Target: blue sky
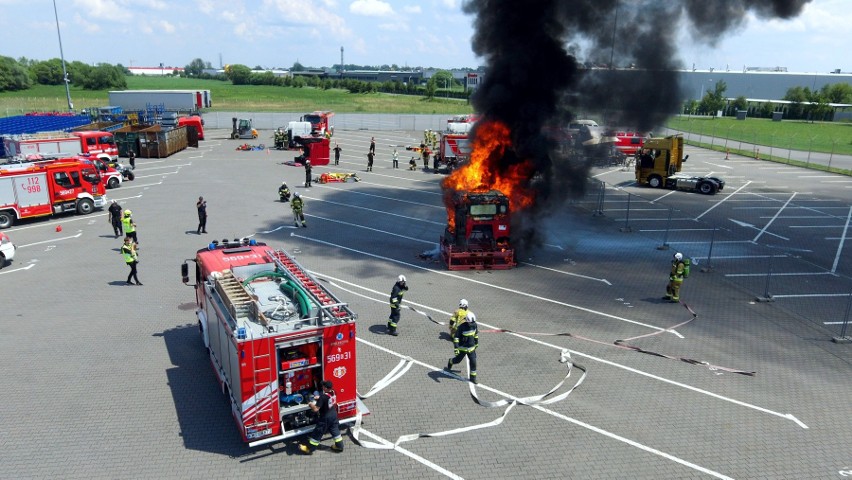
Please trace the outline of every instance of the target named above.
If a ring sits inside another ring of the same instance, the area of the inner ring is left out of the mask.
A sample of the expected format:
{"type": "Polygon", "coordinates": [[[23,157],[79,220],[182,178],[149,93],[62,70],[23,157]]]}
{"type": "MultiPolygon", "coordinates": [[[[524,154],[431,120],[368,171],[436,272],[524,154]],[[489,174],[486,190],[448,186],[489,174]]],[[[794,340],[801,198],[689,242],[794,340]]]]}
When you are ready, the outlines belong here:
{"type": "MultiPolygon", "coordinates": [[[[472,18],[462,12],[460,0],[56,0],[65,58],[90,63],[120,63],[126,66],[183,66],[198,57],[218,67],[220,55],[224,64],[237,63],[267,67],[290,67],[296,60],[307,66],[330,66],[340,61],[340,46],[344,47],[346,64],[416,66],[445,68],[475,67],[483,63],[471,50],[472,18]]],[[[768,21],[752,17],[740,30],[728,33],[715,47],[693,43],[684,28],[680,59],[686,67],[740,70],[745,66],[787,67],[789,71],[804,72],[852,71],[852,57],[848,50],[852,42],[852,9],[848,0],[812,0],[798,18],[788,21],[768,21]]],[[[0,18],[8,19],[0,31],[0,55],[44,60],[60,56],[52,0],[0,0],[0,18]]]]}

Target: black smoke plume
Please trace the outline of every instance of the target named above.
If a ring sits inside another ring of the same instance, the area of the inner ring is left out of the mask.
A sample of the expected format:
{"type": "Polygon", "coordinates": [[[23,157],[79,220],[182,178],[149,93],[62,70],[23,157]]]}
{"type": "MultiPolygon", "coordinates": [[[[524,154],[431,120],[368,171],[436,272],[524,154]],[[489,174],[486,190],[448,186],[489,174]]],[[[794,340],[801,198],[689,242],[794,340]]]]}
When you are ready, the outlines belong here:
{"type": "Polygon", "coordinates": [[[553,137],[543,127],[566,124],[577,112],[602,114],[609,125],[632,127],[649,132],[679,110],[683,100],[676,71],[682,68],[676,49],[677,35],[683,23],[697,39],[711,45],[723,34],[742,25],[750,11],[762,18],[790,18],[798,15],[809,0],[515,0],[471,0],[464,3],[464,12],[475,15],[473,51],[486,61],[484,82],[472,97],[472,103],[484,121],[498,120],[510,126],[514,152],[492,166],[498,169],[505,168],[513,162],[531,160],[536,169],[526,181],[538,194],[534,207],[515,217],[516,246],[521,248],[535,241],[536,222],[551,208],[563,204],[566,198],[582,194],[587,181],[589,165],[587,159],[555,154],[553,137]]]}

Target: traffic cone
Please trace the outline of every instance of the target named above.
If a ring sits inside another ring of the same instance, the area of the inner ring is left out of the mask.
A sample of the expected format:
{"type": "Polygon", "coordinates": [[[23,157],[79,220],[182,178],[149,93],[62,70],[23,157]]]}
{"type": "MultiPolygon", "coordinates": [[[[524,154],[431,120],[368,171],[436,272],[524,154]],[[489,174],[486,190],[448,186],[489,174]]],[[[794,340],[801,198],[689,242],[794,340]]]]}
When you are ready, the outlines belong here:
{"type": "Polygon", "coordinates": [[[62,230],[62,229],[61,225],[57,225],[55,231],[57,232],[61,232],[62,230]]]}

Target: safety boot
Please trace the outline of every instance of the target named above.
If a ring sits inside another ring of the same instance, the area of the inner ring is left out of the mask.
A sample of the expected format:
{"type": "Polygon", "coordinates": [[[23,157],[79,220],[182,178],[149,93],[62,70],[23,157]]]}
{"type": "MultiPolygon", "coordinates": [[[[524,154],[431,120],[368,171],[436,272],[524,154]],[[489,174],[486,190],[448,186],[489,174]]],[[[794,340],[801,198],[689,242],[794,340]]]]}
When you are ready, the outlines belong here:
{"type": "Polygon", "coordinates": [[[343,452],[344,449],[342,441],[336,441],[332,447],[331,446],[331,450],[337,453],[343,452]]]}
{"type": "Polygon", "coordinates": [[[449,359],[446,368],[445,366],[445,371],[451,372],[452,370],[452,359],[449,359]]]}
{"type": "Polygon", "coordinates": [[[300,444],[298,448],[302,452],[307,455],[312,455],[313,453],[313,449],[304,444],[300,444]]]}

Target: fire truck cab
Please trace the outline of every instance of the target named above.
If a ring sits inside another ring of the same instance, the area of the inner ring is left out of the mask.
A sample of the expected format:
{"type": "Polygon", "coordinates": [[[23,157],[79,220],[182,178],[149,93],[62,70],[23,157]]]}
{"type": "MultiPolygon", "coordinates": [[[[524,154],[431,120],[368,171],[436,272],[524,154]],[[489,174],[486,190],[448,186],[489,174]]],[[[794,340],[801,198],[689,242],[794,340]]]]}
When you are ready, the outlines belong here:
{"type": "MultiPolygon", "coordinates": [[[[198,322],[202,338],[218,381],[231,406],[232,415],[244,441],[255,447],[310,432],[316,424],[316,418],[308,404],[323,380],[332,380],[337,397],[338,415],[341,423],[354,421],[358,413],[366,414],[367,410],[356,396],[356,315],[313,277],[286,251],[273,249],[253,240],[214,241],[196,253],[195,284],[198,322]]],[[[189,282],[189,264],[184,262],[181,269],[184,283],[189,282]]]]}
{"type": "Polygon", "coordinates": [[[487,192],[470,192],[458,191],[454,193],[450,215],[451,221],[440,240],[441,255],[449,270],[494,269],[510,269],[516,265],[513,250],[510,243],[509,198],[495,189],[487,192]]]}

